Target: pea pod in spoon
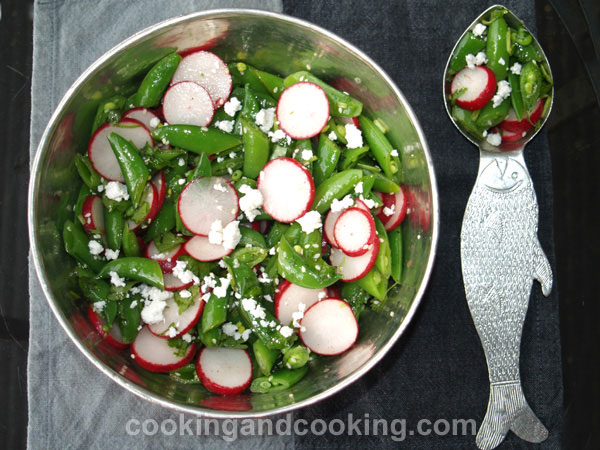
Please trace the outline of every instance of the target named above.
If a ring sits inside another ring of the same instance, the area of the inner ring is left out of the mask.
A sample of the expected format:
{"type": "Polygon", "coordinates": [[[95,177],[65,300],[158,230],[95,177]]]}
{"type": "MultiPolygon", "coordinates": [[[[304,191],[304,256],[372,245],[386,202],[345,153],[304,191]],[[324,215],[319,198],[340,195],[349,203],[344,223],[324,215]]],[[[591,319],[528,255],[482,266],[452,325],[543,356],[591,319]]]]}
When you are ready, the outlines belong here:
{"type": "Polygon", "coordinates": [[[519,19],[503,6],[495,5],[483,12],[468,28],[455,46],[444,73],[444,102],[451,120],[461,133],[480,149],[480,162],[477,180],[468,201],[461,230],[461,251],[462,271],[468,305],[485,352],[490,382],[490,396],[486,414],[477,434],[476,443],[480,449],[493,449],[503,441],[509,429],[528,442],[542,442],[549,433],[527,403],[522,390],[519,366],[521,337],[533,280],[539,281],[544,295],[549,295],[552,285],[552,270],[537,237],[538,221],[538,205],[532,182],[523,157],[524,146],[539,132],[551,109],[553,90],[548,62],[539,44],[519,19]]]}

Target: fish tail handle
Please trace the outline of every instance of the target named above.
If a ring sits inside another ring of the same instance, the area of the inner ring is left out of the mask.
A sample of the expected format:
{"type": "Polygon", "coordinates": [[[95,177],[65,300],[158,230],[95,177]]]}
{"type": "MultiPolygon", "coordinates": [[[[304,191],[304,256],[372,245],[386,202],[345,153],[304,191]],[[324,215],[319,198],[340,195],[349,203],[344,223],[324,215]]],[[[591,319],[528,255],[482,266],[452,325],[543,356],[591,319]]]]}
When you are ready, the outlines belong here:
{"type": "Polygon", "coordinates": [[[493,382],[490,387],[490,395],[486,414],[476,437],[476,444],[480,450],[490,450],[496,448],[504,439],[510,429],[523,440],[534,443],[543,442],[548,436],[548,431],[528,405],[523,393],[520,380],[515,380],[506,382],[493,382]]]}

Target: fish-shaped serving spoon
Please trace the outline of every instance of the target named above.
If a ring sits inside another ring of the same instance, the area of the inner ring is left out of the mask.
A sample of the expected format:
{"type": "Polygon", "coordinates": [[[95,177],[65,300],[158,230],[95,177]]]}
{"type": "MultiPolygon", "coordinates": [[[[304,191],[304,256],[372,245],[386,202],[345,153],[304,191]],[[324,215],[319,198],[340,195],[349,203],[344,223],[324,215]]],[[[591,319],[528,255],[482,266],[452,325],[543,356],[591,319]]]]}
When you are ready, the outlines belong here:
{"type": "MultiPolygon", "coordinates": [[[[458,115],[450,97],[450,68],[452,57],[463,37],[484,19],[488,18],[497,10],[505,11],[503,17],[509,26],[516,29],[523,26],[522,22],[504,6],[494,5],[485,11],[469,26],[453,50],[444,74],[444,98],[446,109],[453,123],[480,151],[480,162],[478,176],[466,207],[461,233],[461,257],[463,278],[468,306],[483,347],[488,366],[490,393],[487,411],[476,437],[476,445],[483,450],[493,449],[503,441],[509,429],[528,442],[541,442],[547,438],[548,431],[528,405],[521,386],[519,365],[521,337],[533,280],[539,280],[544,295],[548,296],[552,286],[552,270],[537,237],[538,223],[538,205],[532,182],[523,157],[524,145],[535,136],[547,118],[551,109],[553,89],[547,98],[544,113],[537,126],[522,134],[519,139],[493,146],[484,135],[468,129],[458,115]]],[[[538,51],[548,75],[550,70],[546,57],[538,42],[533,37],[531,44],[538,51]]]]}

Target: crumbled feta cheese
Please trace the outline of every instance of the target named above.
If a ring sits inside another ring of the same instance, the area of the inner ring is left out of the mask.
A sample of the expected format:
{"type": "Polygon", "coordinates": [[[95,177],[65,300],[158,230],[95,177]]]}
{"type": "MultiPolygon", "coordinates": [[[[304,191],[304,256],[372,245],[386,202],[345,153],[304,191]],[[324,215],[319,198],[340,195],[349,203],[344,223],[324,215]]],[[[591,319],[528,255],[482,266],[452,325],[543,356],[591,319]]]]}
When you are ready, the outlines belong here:
{"type": "Polygon", "coordinates": [[[179,291],[179,296],[182,298],[190,298],[192,295],[190,291],[186,289],[179,291]]]}
{"type": "Polygon", "coordinates": [[[342,200],[334,199],[332,203],[330,208],[332,212],[339,212],[351,207],[354,203],[354,199],[349,195],[346,195],[342,200]]]}
{"type": "Polygon", "coordinates": [[[178,166],[183,167],[185,164],[185,160],[183,158],[179,158],[178,162],[178,166]]]}
{"type": "Polygon", "coordinates": [[[185,184],[186,183],[186,179],[182,178],[181,177],[178,181],[178,184],[181,185],[185,184]]]}
{"type": "Polygon", "coordinates": [[[106,250],[105,248],[105,255],[107,260],[114,260],[118,258],[119,256],[119,250],[112,250],[107,248],[106,250]]]}
{"type": "Polygon", "coordinates": [[[192,339],[192,336],[188,333],[187,333],[183,335],[182,338],[186,343],[191,343],[192,339]]]}
{"type": "Polygon", "coordinates": [[[309,211],[300,218],[296,220],[302,227],[302,231],[306,233],[310,233],[315,230],[321,228],[322,225],[320,212],[316,211],[309,211]]]}
{"type": "Polygon", "coordinates": [[[225,103],[223,108],[224,108],[225,113],[229,115],[231,117],[233,117],[237,111],[241,110],[242,106],[240,101],[235,97],[231,97],[228,102],[225,103]]]}
{"type": "Polygon", "coordinates": [[[232,221],[223,228],[222,237],[223,241],[222,244],[225,249],[234,249],[238,244],[241,238],[241,234],[239,230],[239,221],[232,221]]]}
{"type": "Polygon", "coordinates": [[[257,319],[265,319],[266,315],[264,308],[257,303],[256,300],[249,298],[245,298],[241,300],[242,306],[249,313],[252,318],[257,319]]]}
{"type": "Polygon", "coordinates": [[[485,31],[487,27],[484,25],[480,23],[477,23],[474,27],[472,31],[473,35],[479,37],[481,37],[485,31]]]}
{"type": "Polygon", "coordinates": [[[481,65],[487,63],[487,58],[485,52],[480,52],[476,54],[478,55],[468,54],[467,54],[465,58],[468,68],[473,68],[476,66],[481,65]]]}
{"type": "Polygon", "coordinates": [[[97,190],[100,194],[101,193],[104,191],[104,185],[100,184],[101,185],[98,185],[97,190]]]}
{"type": "Polygon", "coordinates": [[[493,146],[496,146],[500,145],[501,141],[501,135],[498,133],[491,133],[487,135],[486,139],[489,144],[493,146]]]}
{"type": "Polygon", "coordinates": [[[390,209],[390,207],[384,207],[383,210],[383,214],[386,216],[391,216],[394,214],[395,206],[396,205],[392,205],[390,209]]]}
{"type": "Polygon", "coordinates": [[[298,311],[293,312],[292,314],[293,326],[296,328],[300,327],[300,325],[299,321],[304,317],[304,313],[306,309],[306,305],[304,303],[300,302],[298,305],[298,311]]]}
{"type": "Polygon", "coordinates": [[[130,303],[130,309],[134,309],[138,305],[138,301],[136,300],[135,300],[130,303]]]}
{"type": "Polygon", "coordinates": [[[276,253],[276,249],[277,248],[274,247],[270,248],[269,253],[269,255],[275,255],[276,253]]]}
{"type": "Polygon", "coordinates": [[[216,245],[221,245],[223,240],[223,228],[221,220],[217,219],[211,223],[210,230],[208,236],[209,243],[216,245]]]}
{"type": "Polygon", "coordinates": [[[332,141],[336,141],[337,139],[337,134],[333,131],[331,131],[328,136],[328,138],[332,141]]]}
{"type": "Polygon", "coordinates": [[[360,195],[359,197],[362,202],[370,209],[373,209],[376,205],[374,201],[370,199],[365,198],[363,195],[360,195]]]}
{"type": "Polygon", "coordinates": [[[502,58],[499,58],[498,63],[502,65],[506,65],[506,60],[505,62],[504,58],[500,57],[502,58]]]}
{"type": "Polygon", "coordinates": [[[227,121],[223,120],[225,121],[217,121],[215,122],[215,126],[222,131],[226,132],[227,133],[231,133],[233,130],[234,125],[234,121],[227,121]]]}
{"type": "Polygon", "coordinates": [[[142,310],[141,315],[142,320],[147,324],[151,324],[158,323],[164,320],[164,316],[163,314],[164,310],[167,305],[166,301],[162,300],[156,297],[155,299],[146,304],[142,310]]]}
{"type": "Polygon", "coordinates": [[[355,186],[354,191],[354,192],[358,194],[362,194],[363,192],[363,182],[361,181],[355,186]]]}
{"type": "Polygon", "coordinates": [[[224,323],[221,327],[222,332],[226,335],[232,337],[234,336],[237,331],[238,333],[238,326],[230,322],[226,322],[228,323],[224,323]]]}
{"type": "Polygon", "coordinates": [[[498,82],[496,94],[492,98],[494,108],[498,107],[506,98],[508,98],[511,92],[511,88],[509,84],[506,80],[501,80],[503,81],[498,82]]]}
{"type": "Polygon", "coordinates": [[[101,254],[104,249],[102,245],[98,242],[91,239],[88,243],[88,247],[91,254],[93,255],[97,255],[101,254]]]}
{"type": "Polygon", "coordinates": [[[104,308],[106,304],[106,301],[98,301],[93,303],[93,310],[98,313],[103,311],[104,308]]]}
{"type": "Polygon", "coordinates": [[[398,157],[399,155],[398,151],[397,149],[393,149],[390,153],[390,155],[394,157],[398,157]]]}
{"type": "Polygon", "coordinates": [[[172,326],[170,326],[166,332],[165,335],[170,338],[173,338],[177,336],[178,332],[176,328],[172,326]]]}
{"type": "Polygon", "coordinates": [[[266,109],[262,109],[257,113],[255,118],[255,122],[264,133],[268,133],[272,128],[274,123],[275,113],[275,108],[268,108],[266,109]]]}
{"type": "Polygon", "coordinates": [[[107,183],[105,191],[106,196],[110,199],[118,202],[129,199],[129,196],[126,185],[115,181],[111,181],[107,183]]]}
{"type": "Polygon", "coordinates": [[[245,195],[239,199],[239,206],[246,216],[250,222],[253,222],[256,216],[260,214],[259,208],[263,205],[263,197],[260,191],[252,188],[248,185],[245,184],[240,186],[239,192],[245,195]]]}
{"type": "Polygon", "coordinates": [[[516,75],[520,75],[522,67],[522,66],[520,63],[516,62],[510,67],[511,72],[516,75]]]}
{"type": "Polygon", "coordinates": [[[484,130],[482,134],[483,134],[483,137],[486,137],[488,135],[488,131],[486,130],[484,130]]]}
{"type": "Polygon", "coordinates": [[[289,145],[291,142],[291,137],[286,134],[283,130],[279,129],[273,132],[268,132],[268,137],[272,140],[270,141],[274,143],[279,141],[283,139],[287,139],[286,140],[289,145]]]}
{"type": "Polygon", "coordinates": [[[301,158],[306,161],[310,160],[313,156],[313,152],[310,150],[302,150],[301,154],[301,158]]]}
{"type": "Polygon", "coordinates": [[[214,189],[221,192],[227,192],[227,186],[224,185],[220,183],[216,183],[213,185],[213,189],[214,189]]]}
{"type": "Polygon", "coordinates": [[[115,286],[116,287],[125,287],[126,285],[124,278],[119,277],[119,276],[115,271],[111,271],[109,272],[110,280],[111,284],[115,286]]]}
{"type": "Polygon", "coordinates": [[[323,291],[318,294],[318,300],[321,300],[327,297],[327,293],[323,291]]]}
{"type": "Polygon", "coordinates": [[[228,278],[220,278],[220,286],[216,287],[213,289],[213,293],[216,297],[220,298],[224,298],[227,294],[227,290],[231,282],[232,281],[228,278]]]}
{"type": "Polygon", "coordinates": [[[183,283],[186,284],[192,282],[196,285],[201,283],[199,279],[192,271],[187,270],[187,262],[183,261],[177,261],[175,266],[172,271],[173,275],[183,283]]]}
{"type": "Polygon", "coordinates": [[[293,333],[293,329],[287,326],[283,326],[279,331],[282,336],[287,338],[288,337],[292,336],[293,333]]]}
{"type": "Polygon", "coordinates": [[[362,147],[363,143],[362,132],[353,124],[346,124],[345,127],[346,134],[347,148],[355,148],[362,147]]]}
{"type": "Polygon", "coordinates": [[[149,124],[151,128],[156,128],[160,123],[160,119],[156,117],[152,117],[154,118],[150,119],[149,124]]]}

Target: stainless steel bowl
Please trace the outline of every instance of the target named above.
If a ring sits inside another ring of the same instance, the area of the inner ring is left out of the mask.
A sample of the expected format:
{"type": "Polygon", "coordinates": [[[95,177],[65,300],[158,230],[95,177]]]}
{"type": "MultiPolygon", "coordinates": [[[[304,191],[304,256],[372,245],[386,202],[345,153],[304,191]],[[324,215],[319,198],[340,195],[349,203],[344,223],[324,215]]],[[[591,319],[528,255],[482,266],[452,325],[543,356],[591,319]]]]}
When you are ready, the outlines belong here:
{"type": "Polygon", "coordinates": [[[382,69],[361,51],[328,31],[306,22],[282,15],[251,10],[226,9],[202,12],[168,20],[141,31],[110,50],[81,75],[64,96],[46,128],[33,163],[29,191],[29,233],[35,268],[51,308],[62,326],[79,350],[104,373],[126,389],[150,401],[177,411],[212,417],[254,417],[286,412],[314,403],[339,391],[363,375],[388,352],[407,327],[423,295],[433,264],[439,228],[438,196],[433,167],[426,141],[417,119],[404,96],[382,69]],[[161,54],[166,46],[182,50],[202,45],[209,46],[226,61],[243,60],[262,69],[281,74],[307,69],[362,101],[368,114],[385,121],[390,129],[388,136],[401,155],[404,179],[409,194],[411,211],[404,226],[404,283],[391,289],[391,297],[381,312],[366,311],[361,317],[359,338],[351,350],[337,357],[320,358],[312,362],[309,374],[289,391],[271,394],[247,394],[230,397],[217,397],[200,386],[177,384],[168,375],[151,373],[142,369],[125,353],[116,351],[99,339],[86,317],[84,303],[77,295],[78,288],[72,273],[74,263],[64,251],[61,236],[62,225],[80,185],[72,162],[75,153],[85,151],[94,114],[100,100],[128,90],[161,54]]]}

